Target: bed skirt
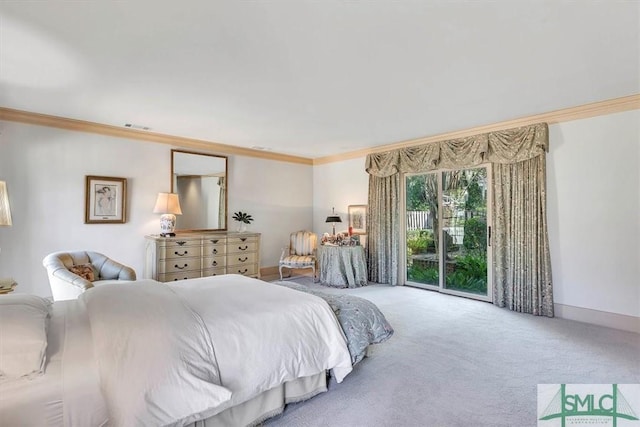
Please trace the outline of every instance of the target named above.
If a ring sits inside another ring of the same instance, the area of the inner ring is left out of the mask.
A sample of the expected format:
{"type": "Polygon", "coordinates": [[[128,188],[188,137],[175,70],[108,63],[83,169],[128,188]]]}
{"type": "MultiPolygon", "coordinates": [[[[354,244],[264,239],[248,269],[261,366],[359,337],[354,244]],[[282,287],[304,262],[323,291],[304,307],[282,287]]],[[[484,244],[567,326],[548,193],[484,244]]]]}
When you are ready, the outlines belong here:
{"type": "Polygon", "coordinates": [[[306,400],[320,393],[327,391],[326,378],[326,373],[322,372],[315,375],[287,382],[277,387],[272,388],[245,402],[227,409],[209,418],[190,424],[189,427],[217,427],[240,426],[255,426],[272,417],[282,413],[286,404],[306,400]]]}

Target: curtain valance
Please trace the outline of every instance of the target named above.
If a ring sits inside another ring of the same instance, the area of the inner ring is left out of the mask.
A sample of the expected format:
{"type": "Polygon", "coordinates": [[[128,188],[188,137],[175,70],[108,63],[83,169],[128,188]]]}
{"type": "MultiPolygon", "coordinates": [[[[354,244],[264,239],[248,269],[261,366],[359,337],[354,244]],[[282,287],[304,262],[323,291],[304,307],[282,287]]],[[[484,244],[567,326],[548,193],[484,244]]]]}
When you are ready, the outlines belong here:
{"type": "Polygon", "coordinates": [[[424,172],[430,170],[469,167],[488,162],[495,163],[514,163],[534,158],[548,151],[548,127],[546,123],[539,123],[533,125],[482,134],[464,138],[434,142],[422,145],[398,149],[386,152],[369,154],[366,159],[366,171],[371,175],[381,177],[391,176],[398,173],[424,172]]]}

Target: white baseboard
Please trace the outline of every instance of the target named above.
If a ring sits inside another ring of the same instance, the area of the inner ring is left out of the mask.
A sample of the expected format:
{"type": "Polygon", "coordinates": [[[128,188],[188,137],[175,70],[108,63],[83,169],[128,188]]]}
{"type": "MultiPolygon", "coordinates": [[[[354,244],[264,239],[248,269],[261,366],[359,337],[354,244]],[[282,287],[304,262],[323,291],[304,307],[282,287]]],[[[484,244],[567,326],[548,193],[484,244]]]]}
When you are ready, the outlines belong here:
{"type": "Polygon", "coordinates": [[[640,333],[640,317],[626,315],[596,310],[555,303],[554,306],[555,316],[561,318],[613,328],[638,333],[640,333]]]}

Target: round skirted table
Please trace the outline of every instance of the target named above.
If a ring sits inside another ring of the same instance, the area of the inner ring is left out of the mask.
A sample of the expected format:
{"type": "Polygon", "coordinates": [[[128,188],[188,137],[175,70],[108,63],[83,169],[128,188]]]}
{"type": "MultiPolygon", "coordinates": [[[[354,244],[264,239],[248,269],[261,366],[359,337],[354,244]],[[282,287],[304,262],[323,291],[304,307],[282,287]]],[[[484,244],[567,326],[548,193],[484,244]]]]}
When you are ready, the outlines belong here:
{"type": "Polygon", "coordinates": [[[362,246],[342,246],[322,245],[317,248],[320,283],[327,286],[343,288],[353,288],[367,285],[367,270],[364,249],[362,246]]]}

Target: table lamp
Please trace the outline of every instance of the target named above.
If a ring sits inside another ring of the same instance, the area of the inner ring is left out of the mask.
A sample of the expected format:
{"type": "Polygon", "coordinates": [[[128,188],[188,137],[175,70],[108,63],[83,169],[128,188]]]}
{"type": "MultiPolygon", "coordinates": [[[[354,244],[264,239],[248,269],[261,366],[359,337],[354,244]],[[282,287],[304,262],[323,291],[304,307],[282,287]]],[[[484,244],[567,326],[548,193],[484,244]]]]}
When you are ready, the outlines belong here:
{"type": "Polygon", "coordinates": [[[335,208],[332,208],[332,214],[326,218],[326,223],[332,223],[332,235],[336,236],[335,235],[335,223],[341,223],[342,221],[340,217],[341,216],[336,215],[335,212],[335,208]]]}
{"type": "Polygon", "coordinates": [[[175,236],[176,215],[181,215],[182,213],[180,206],[178,194],[174,193],[158,193],[156,203],[153,212],[162,214],[160,218],[160,223],[161,231],[160,236],[164,237],[175,236]]]}

